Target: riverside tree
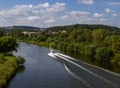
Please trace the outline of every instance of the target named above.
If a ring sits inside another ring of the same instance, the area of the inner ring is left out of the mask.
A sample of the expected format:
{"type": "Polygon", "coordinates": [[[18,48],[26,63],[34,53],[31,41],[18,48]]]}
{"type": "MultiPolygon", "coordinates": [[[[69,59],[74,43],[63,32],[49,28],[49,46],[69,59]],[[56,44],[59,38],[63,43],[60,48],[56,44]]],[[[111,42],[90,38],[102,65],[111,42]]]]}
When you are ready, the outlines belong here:
{"type": "Polygon", "coordinates": [[[5,53],[13,51],[17,51],[18,43],[15,41],[16,40],[10,37],[1,37],[0,40],[0,53],[5,53]]]}

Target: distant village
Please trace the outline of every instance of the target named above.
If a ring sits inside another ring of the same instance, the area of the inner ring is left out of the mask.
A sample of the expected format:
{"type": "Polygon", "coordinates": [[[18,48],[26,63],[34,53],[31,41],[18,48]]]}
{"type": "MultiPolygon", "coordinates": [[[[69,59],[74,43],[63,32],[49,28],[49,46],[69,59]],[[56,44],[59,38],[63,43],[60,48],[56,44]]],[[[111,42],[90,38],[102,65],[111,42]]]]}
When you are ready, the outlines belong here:
{"type": "MultiPolygon", "coordinates": [[[[20,33],[23,35],[28,35],[29,36],[34,35],[38,35],[42,32],[40,31],[34,32],[28,31],[24,31],[20,33]]],[[[54,31],[48,31],[47,34],[51,35],[55,35],[59,33],[66,33],[68,31],[65,30],[63,30],[58,32],[54,31]]]]}
{"type": "MultiPolygon", "coordinates": [[[[13,31],[15,30],[19,30],[22,32],[20,32],[22,35],[31,37],[32,36],[36,36],[42,33],[42,31],[46,30],[46,28],[40,28],[28,26],[8,26],[6,27],[0,27],[1,28],[6,31],[7,35],[9,35],[10,31],[13,30],[13,31]]],[[[48,31],[46,31],[46,34],[51,35],[55,35],[61,33],[65,33],[68,31],[64,29],[60,29],[58,32],[58,30],[54,30],[54,32],[52,29],[48,31]]]]}

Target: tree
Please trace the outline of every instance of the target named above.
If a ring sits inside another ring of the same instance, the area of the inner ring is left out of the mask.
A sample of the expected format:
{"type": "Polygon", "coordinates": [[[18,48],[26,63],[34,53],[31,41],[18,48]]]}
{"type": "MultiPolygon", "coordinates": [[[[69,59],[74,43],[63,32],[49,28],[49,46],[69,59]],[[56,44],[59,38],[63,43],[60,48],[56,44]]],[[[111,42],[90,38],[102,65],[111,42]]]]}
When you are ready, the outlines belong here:
{"type": "Polygon", "coordinates": [[[116,53],[113,59],[115,63],[120,63],[120,54],[116,53]]]}
{"type": "Polygon", "coordinates": [[[13,51],[17,51],[18,44],[17,43],[15,40],[15,39],[8,37],[1,37],[0,40],[0,53],[5,53],[13,51]]]}
{"type": "Polygon", "coordinates": [[[21,31],[17,29],[13,29],[15,30],[11,30],[9,33],[9,35],[15,38],[21,38],[21,31]]]}
{"type": "Polygon", "coordinates": [[[98,30],[94,30],[92,33],[93,41],[96,46],[100,45],[101,43],[107,35],[107,31],[103,29],[96,29],[98,30]]]}
{"type": "Polygon", "coordinates": [[[66,49],[66,51],[70,52],[74,52],[74,45],[73,44],[69,44],[66,49]]]}
{"type": "Polygon", "coordinates": [[[120,36],[118,35],[113,35],[111,36],[107,36],[104,41],[104,45],[111,47],[111,48],[114,52],[119,53],[120,51],[120,36]]]}
{"type": "Polygon", "coordinates": [[[4,30],[0,29],[0,37],[4,36],[4,30]]]}
{"type": "Polygon", "coordinates": [[[84,30],[75,30],[71,32],[68,38],[72,43],[79,43],[85,40],[84,34],[84,30]]]}
{"type": "Polygon", "coordinates": [[[85,55],[89,56],[90,57],[94,57],[95,53],[95,49],[96,49],[94,45],[92,45],[88,44],[90,45],[85,45],[85,55]]]}
{"type": "Polygon", "coordinates": [[[103,61],[110,61],[111,57],[113,57],[114,54],[112,50],[107,47],[101,47],[96,49],[96,53],[95,57],[100,60],[103,61]]]}
{"type": "Polygon", "coordinates": [[[17,63],[20,64],[24,64],[25,63],[25,59],[23,57],[19,56],[17,58],[17,63]]]}

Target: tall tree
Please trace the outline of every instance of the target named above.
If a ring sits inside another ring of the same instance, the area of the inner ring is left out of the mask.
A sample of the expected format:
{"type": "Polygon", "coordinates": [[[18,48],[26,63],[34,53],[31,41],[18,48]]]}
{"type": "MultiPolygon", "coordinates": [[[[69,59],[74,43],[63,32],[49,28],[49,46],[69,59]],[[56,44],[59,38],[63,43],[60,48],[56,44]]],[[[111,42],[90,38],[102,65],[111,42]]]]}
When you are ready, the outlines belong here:
{"type": "Polygon", "coordinates": [[[0,40],[0,53],[5,53],[13,51],[17,51],[18,44],[17,43],[15,40],[15,39],[8,37],[1,37],[0,40]]]}
{"type": "Polygon", "coordinates": [[[4,36],[4,30],[0,29],[0,37],[4,36]]]}
{"type": "Polygon", "coordinates": [[[94,30],[92,33],[93,41],[96,46],[100,45],[101,43],[107,35],[108,32],[106,30],[102,29],[96,29],[98,30],[94,30]]]}

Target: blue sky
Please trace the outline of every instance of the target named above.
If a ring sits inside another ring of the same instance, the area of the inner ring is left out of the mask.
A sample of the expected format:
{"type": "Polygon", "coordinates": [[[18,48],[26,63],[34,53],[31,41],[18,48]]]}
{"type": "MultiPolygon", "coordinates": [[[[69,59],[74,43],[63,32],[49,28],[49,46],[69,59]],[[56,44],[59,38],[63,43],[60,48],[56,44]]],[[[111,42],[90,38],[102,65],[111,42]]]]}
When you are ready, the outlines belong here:
{"type": "Polygon", "coordinates": [[[3,26],[22,25],[29,26],[44,27],[48,27],[60,25],[66,25],[79,23],[80,24],[102,24],[120,27],[120,1],[118,0],[1,0],[0,3],[0,24],[1,28],[3,26]]]}

